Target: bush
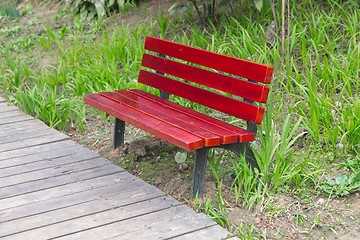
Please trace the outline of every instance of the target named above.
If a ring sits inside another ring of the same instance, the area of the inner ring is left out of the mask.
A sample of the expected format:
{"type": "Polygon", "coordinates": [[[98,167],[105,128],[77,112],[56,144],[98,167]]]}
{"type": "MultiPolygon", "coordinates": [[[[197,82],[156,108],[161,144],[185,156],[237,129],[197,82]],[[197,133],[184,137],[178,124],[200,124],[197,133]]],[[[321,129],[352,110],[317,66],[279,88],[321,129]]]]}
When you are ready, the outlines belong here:
{"type": "Polygon", "coordinates": [[[96,16],[100,17],[104,17],[106,15],[111,11],[123,11],[129,6],[133,6],[135,1],[133,0],[66,0],[67,3],[72,9],[74,11],[89,18],[93,18],[96,16]]]}

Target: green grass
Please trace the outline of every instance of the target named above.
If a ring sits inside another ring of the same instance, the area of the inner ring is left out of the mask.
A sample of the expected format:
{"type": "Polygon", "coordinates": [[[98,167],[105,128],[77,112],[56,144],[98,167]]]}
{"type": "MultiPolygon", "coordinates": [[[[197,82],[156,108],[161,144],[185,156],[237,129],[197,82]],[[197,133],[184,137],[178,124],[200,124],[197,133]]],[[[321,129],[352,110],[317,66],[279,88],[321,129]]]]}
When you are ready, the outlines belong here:
{"type": "MultiPolygon", "coordinates": [[[[112,18],[87,23],[74,15],[72,24],[56,28],[49,25],[28,35],[23,35],[24,29],[11,18],[1,16],[0,23],[5,26],[0,32],[0,87],[9,101],[51,126],[63,131],[73,128],[83,130],[87,117],[99,113],[85,107],[82,98],[85,93],[138,87],[156,93],[154,89],[138,84],[135,80],[139,71],[145,35],[154,35],[225,54],[275,66],[274,81],[265,117],[257,135],[259,143],[253,147],[261,172],[251,171],[243,159],[232,158],[226,165],[220,159],[228,158],[226,153],[213,153],[209,170],[217,183],[217,200],[206,200],[199,206],[223,225],[229,224],[226,220],[226,203],[221,200],[224,175],[233,176],[230,188],[236,203],[250,208],[264,203],[266,198],[279,192],[290,194],[322,194],[334,196],[348,195],[358,190],[359,183],[360,125],[360,31],[360,10],[352,0],[340,4],[329,0],[315,5],[310,1],[302,1],[304,5],[292,3],[286,53],[282,59],[280,36],[276,36],[275,42],[269,43],[266,37],[266,27],[272,19],[270,10],[260,13],[251,9],[239,18],[223,19],[217,26],[211,25],[205,30],[192,24],[185,32],[181,21],[168,19],[163,15],[155,17],[152,22],[140,23],[134,28],[119,24],[111,28],[112,18]],[[51,64],[44,66],[39,63],[45,58],[51,64]]],[[[238,228],[242,237],[253,233],[252,226],[238,228]]],[[[55,19],[62,19],[67,14],[59,10],[55,19]]],[[[205,109],[195,104],[190,106],[201,111],[205,109]]],[[[185,100],[174,99],[183,104],[189,104],[185,100]]],[[[299,214],[298,221],[303,220],[299,214]]],[[[277,16],[280,20],[280,11],[277,16]]]]}

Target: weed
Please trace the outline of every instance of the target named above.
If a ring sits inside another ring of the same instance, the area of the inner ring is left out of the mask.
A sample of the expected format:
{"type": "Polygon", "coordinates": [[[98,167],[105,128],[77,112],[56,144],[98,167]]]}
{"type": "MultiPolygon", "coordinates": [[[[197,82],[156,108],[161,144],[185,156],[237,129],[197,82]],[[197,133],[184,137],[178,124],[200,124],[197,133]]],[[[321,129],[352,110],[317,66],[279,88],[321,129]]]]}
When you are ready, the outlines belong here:
{"type": "Polygon", "coordinates": [[[0,16],[4,16],[12,18],[16,18],[20,17],[20,13],[16,8],[14,5],[4,5],[0,6],[0,16]]]}
{"type": "Polygon", "coordinates": [[[253,240],[251,239],[257,240],[255,239],[260,239],[260,234],[257,232],[259,231],[253,224],[241,223],[236,229],[235,231],[240,238],[241,239],[246,239],[253,240]]]}
{"type": "Polygon", "coordinates": [[[229,224],[228,218],[227,217],[227,213],[221,194],[221,190],[219,190],[220,192],[218,192],[217,196],[219,197],[218,204],[217,204],[210,198],[204,197],[200,202],[197,196],[195,196],[194,201],[194,209],[198,211],[202,211],[215,221],[220,225],[223,227],[227,227],[229,224]]]}
{"type": "Polygon", "coordinates": [[[341,163],[340,164],[340,168],[348,170],[354,173],[356,173],[360,171],[360,156],[356,156],[358,157],[351,157],[349,158],[345,161],[341,163]]]}
{"type": "Polygon", "coordinates": [[[334,178],[328,178],[330,177],[325,178],[320,187],[320,189],[326,193],[331,197],[338,196],[344,196],[356,191],[360,191],[360,171],[356,174],[352,174],[349,176],[346,175],[338,176],[334,178]]]}

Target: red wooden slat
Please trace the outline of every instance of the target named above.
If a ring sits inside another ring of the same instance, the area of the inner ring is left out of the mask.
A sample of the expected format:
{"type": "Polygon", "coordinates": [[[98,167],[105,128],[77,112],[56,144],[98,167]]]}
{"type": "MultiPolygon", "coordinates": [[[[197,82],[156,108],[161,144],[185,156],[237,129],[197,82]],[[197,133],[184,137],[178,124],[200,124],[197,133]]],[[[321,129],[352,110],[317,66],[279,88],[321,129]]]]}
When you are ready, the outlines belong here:
{"type": "Polygon", "coordinates": [[[160,121],[147,115],[122,105],[98,94],[89,94],[84,97],[84,102],[100,110],[118,118],[150,133],[173,144],[185,149],[190,150],[195,150],[203,147],[203,140],[200,138],[182,130],[160,121]]]}
{"type": "Polygon", "coordinates": [[[273,67],[252,62],[215,53],[197,48],[192,47],[177,43],[172,42],[165,40],[153,37],[147,36],[145,44],[145,49],[194,63],[212,68],[217,70],[236,75],[241,77],[250,79],[259,82],[266,83],[270,83],[273,71],[273,67]]]}
{"type": "MultiPolygon", "coordinates": [[[[203,139],[204,145],[208,147],[215,146],[219,146],[221,142],[220,136],[207,131],[183,121],[178,119],[169,113],[167,114],[159,111],[159,106],[156,108],[151,108],[138,101],[135,101],[121,94],[123,92],[108,92],[100,93],[100,95],[108,98],[118,103],[150,116],[151,117],[168,124],[181,129],[182,130],[188,132],[193,135],[197,136],[203,139]]],[[[191,121],[191,117],[188,117],[187,121],[191,121]]]]}
{"type": "Polygon", "coordinates": [[[245,81],[234,78],[221,74],[214,72],[209,71],[185,64],[173,61],[169,59],[164,58],[151,55],[144,53],[142,61],[142,65],[148,68],[178,77],[188,81],[194,82],[202,85],[220,90],[224,92],[230,93],[247,99],[259,102],[266,102],[268,97],[269,89],[268,87],[245,81]]]}
{"type": "MultiPolygon", "coordinates": [[[[179,121],[179,119],[182,123],[186,123],[184,131],[185,130],[192,130],[195,135],[195,131],[203,131],[210,132],[216,135],[221,137],[221,143],[226,144],[238,142],[238,133],[228,130],[227,130],[222,127],[212,123],[209,123],[190,114],[186,114],[176,109],[152,100],[127,90],[118,90],[114,92],[119,94],[132,100],[137,103],[141,106],[145,106],[160,112],[161,116],[157,111],[155,114],[163,119],[170,118],[170,121],[174,120],[179,121]],[[191,127],[186,127],[188,124],[191,127]]],[[[196,113],[193,109],[192,111],[196,113]]]]}
{"type": "Polygon", "coordinates": [[[199,103],[203,105],[220,111],[225,113],[257,124],[261,124],[264,109],[260,107],[231,98],[215,93],[181,82],[165,77],[159,74],[154,73],[143,70],[141,70],[138,79],[139,82],[162,90],[169,93],[185,98],[191,101],[199,103]]]}
{"type": "Polygon", "coordinates": [[[197,118],[225,129],[235,132],[239,135],[239,142],[250,142],[254,140],[254,134],[251,132],[246,130],[227,123],[216,119],[201,113],[185,107],[179,105],[171,102],[143,91],[136,89],[130,90],[130,91],[138,95],[146,98],[155,102],[163,105],[166,107],[176,109],[176,111],[183,112],[181,113],[187,114],[195,118],[197,118]]]}

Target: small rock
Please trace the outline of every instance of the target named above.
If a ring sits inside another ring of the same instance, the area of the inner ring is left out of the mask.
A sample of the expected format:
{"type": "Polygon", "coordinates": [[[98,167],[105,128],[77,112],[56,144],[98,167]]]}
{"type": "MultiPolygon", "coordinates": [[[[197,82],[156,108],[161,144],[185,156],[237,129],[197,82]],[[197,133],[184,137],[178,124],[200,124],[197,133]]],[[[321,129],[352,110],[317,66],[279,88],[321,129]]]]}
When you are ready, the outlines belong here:
{"type": "Polygon", "coordinates": [[[257,224],[261,223],[261,219],[258,217],[256,218],[255,219],[255,223],[257,224]]]}
{"type": "Polygon", "coordinates": [[[188,168],[188,166],[185,162],[184,164],[180,164],[179,167],[179,171],[182,172],[187,170],[188,168]]]}
{"type": "Polygon", "coordinates": [[[338,142],[337,147],[339,151],[343,151],[344,147],[345,146],[341,143],[339,143],[338,142]]]}
{"type": "Polygon", "coordinates": [[[159,186],[161,184],[162,180],[161,176],[160,178],[159,176],[155,181],[155,186],[159,186]]]}
{"type": "Polygon", "coordinates": [[[277,33],[277,26],[276,21],[272,21],[268,27],[267,25],[266,34],[265,32],[265,37],[268,43],[274,43],[276,41],[277,33]]]}
{"type": "Polygon", "coordinates": [[[129,148],[129,144],[127,143],[126,143],[121,147],[121,151],[122,151],[126,154],[127,153],[129,148]]]}
{"type": "Polygon", "coordinates": [[[145,147],[140,147],[136,148],[134,152],[136,154],[134,155],[141,156],[145,156],[146,155],[146,151],[145,147]]]}
{"type": "Polygon", "coordinates": [[[183,169],[186,170],[190,167],[187,166],[189,165],[185,163],[183,164],[182,165],[183,169]]]}
{"type": "Polygon", "coordinates": [[[326,202],[325,201],[323,198],[319,198],[321,199],[318,199],[317,204],[322,205],[326,202]]]}

